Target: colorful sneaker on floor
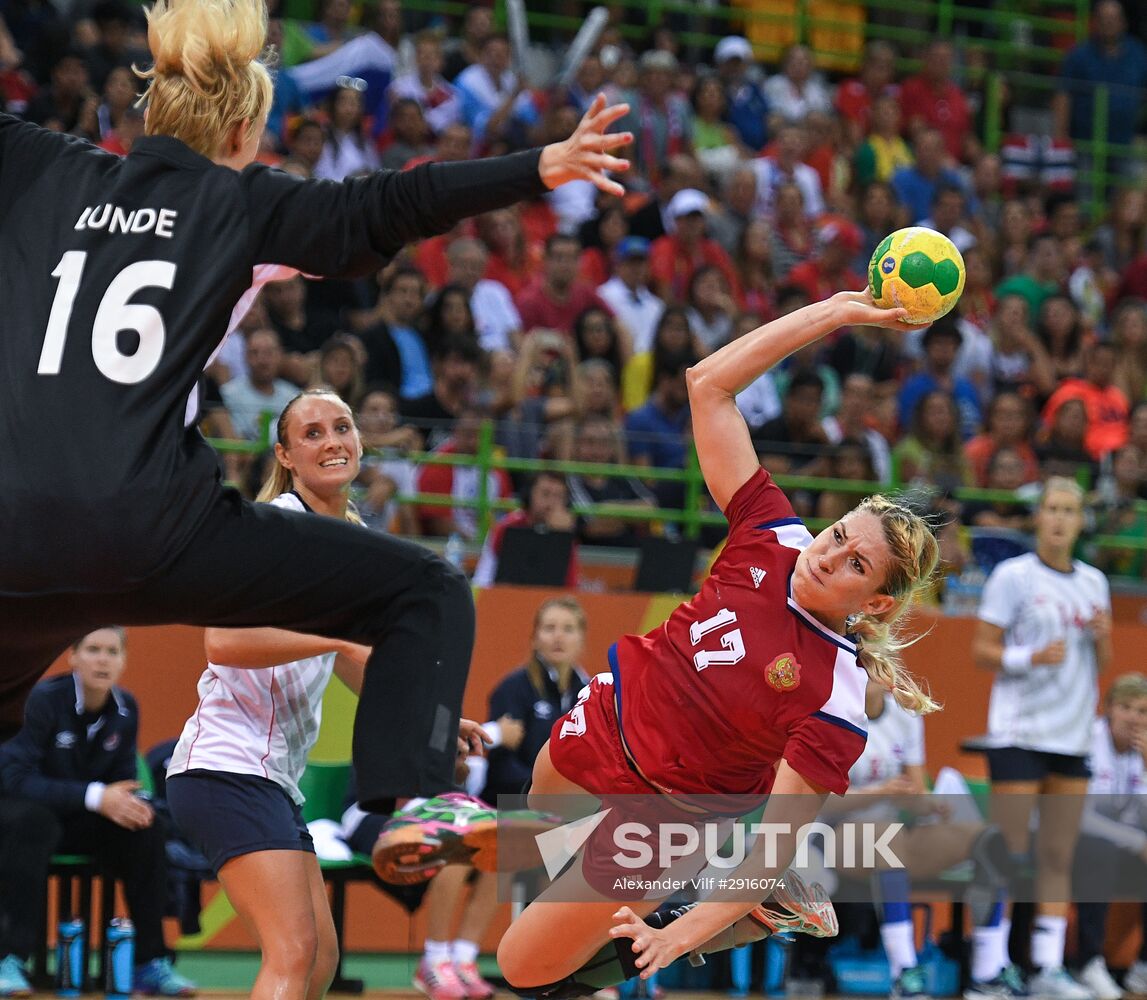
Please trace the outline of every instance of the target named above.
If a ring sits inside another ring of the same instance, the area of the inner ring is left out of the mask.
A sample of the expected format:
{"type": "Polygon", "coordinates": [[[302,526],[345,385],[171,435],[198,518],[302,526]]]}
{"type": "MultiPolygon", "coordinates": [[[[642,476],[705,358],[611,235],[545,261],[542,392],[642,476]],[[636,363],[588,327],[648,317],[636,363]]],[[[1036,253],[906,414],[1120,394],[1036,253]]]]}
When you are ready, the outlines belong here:
{"type": "Polygon", "coordinates": [[[832,903],[823,887],[818,883],[807,883],[793,871],[789,869],[782,878],[784,886],[778,888],[761,904],[749,913],[749,917],[773,933],[802,933],[821,938],[837,936],[839,928],[837,917],[832,903]]]}
{"type": "Polygon", "coordinates": [[[197,985],[176,971],[168,958],[157,958],[141,966],[136,967],[134,973],[134,992],[145,996],[188,997],[195,996],[198,991],[197,985]]]}
{"type": "Polygon", "coordinates": [[[467,996],[465,987],[457,973],[454,965],[448,958],[430,964],[424,955],[413,977],[413,987],[432,1000],[466,1000],[467,996]]]}
{"type": "Polygon", "coordinates": [[[903,969],[893,984],[890,995],[893,1000],[925,1000],[929,997],[925,970],[919,966],[903,969]]]}
{"type": "Polygon", "coordinates": [[[1014,963],[1003,968],[999,974],[989,981],[972,981],[963,993],[964,1000],[1007,1000],[1028,997],[1030,994],[1021,971],[1014,963]]]}
{"type": "Polygon", "coordinates": [[[476,963],[472,962],[454,962],[455,972],[465,991],[465,996],[470,1000],[486,1000],[495,994],[495,987],[482,977],[476,963]]]}
{"type": "Polygon", "coordinates": [[[392,884],[415,884],[426,881],[448,863],[467,863],[482,871],[518,871],[538,866],[540,859],[534,837],[561,824],[561,820],[543,813],[524,810],[497,812],[479,799],[460,793],[449,793],[422,801],[396,814],[385,824],[372,852],[373,865],[380,878],[392,884]],[[502,864],[499,868],[499,847],[502,851],[502,864]]]}
{"type": "Polygon", "coordinates": [[[30,997],[33,991],[25,972],[24,964],[16,955],[8,955],[0,960],[0,997],[30,997]]]}

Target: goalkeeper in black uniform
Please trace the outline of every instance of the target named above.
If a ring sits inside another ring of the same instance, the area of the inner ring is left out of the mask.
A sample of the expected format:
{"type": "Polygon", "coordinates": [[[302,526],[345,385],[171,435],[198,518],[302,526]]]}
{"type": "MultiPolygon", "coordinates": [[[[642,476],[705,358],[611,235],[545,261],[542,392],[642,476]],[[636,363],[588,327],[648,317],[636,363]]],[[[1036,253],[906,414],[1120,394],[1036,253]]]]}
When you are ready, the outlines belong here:
{"type": "Polygon", "coordinates": [[[363,807],[383,806],[396,795],[433,795],[451,784],[462,695],[473,642],[473,604],[466,579],[422,547],[325,519],[247,503],[220,484],[213,452],[185,417],[200,373],[220,341],[257,265],[276,264],[318,276],[349,277],[377,272],[406,242],[443,233],[460,219],[514,203],[579,177],[620,195],[607,173],[628,165],[610,153],[632,136],[604,131],[628,110],[597,99],[570,138],[538,150],[483,161],[426,165],[405,173],[381,172],[340,183],[305,180],[253,163],[271,101],[271,78],[260,60],[268,21],[263,0],[159,0],[150,12],[146,133],[124,159],[0,113],[0,525],[0,741],[19,727],[25,695],[54,657],[78,637],[105,623],[282,627],[372,646],[353,739],[363,807]]]}

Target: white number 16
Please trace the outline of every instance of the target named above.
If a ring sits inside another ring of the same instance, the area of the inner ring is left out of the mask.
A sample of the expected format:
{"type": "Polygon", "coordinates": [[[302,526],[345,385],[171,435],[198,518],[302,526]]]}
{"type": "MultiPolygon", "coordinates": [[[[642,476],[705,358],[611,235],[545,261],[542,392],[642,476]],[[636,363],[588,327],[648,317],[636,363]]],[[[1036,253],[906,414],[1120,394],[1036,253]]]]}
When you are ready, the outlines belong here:
{"type": "MultiPolygon", "coordinates": [[[[174,283],[176,268],[174,263],[154,260],[131,263],[116,275],[102,297],[92,327],[92,357],[99,371],[110,380],[122,384],[138,384],[153,372],[160,361],[165,341],[165,327],[162,314],[153,306],[129,302],[130,298],[145,288],[156,287],[170,290],[174,283]],[[128,355],[119,349],[117,340],[120,330],[132,330],[138,335],[138,347],[128,355]]],[[[43,375],[59,375],[73,306],[78,293],[87,255],[86,251],[66,251],[51,276],[59,279],[46,329],[37,373],[43,375]]]]}
{"type": "MultiPolygon", "coordinates": [[[[720,636],[721,650],[701,650],[694,654],[693,659],[696,670],[700,672],[710,666],[731,665],[737,663],[745,657],[746,653],[741,630],[736,627],[720,636]]],[[[690,638],[693,645],[698,645],[703,637],[709,633],[737,623],[736,613],[728,609],[720,609],[714,616],[702,621],[694,622],[690,627],[690,638]]]]}

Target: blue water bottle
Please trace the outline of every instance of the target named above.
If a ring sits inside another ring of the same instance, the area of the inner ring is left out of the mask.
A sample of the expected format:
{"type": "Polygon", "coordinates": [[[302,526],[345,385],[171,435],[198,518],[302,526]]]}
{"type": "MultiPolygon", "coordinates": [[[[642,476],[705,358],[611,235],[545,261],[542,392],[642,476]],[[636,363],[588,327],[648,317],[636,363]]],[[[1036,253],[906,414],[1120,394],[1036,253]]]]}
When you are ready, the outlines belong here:
{"type": "Polygon", "coordinates": [[[134,926],[130,920],[125,918],[114,918],[109,925],[106,937],[105,972],[105,993],[108,1000],[129,1000],[133,990],[134,956],[134,926]]]}
{"type": "Polygon", "coordinates": [[[58,929],[56,979],[56,996],[61,997],[80,997],[84,984],[83,956],[85,939],[85,922],[76,916],[69,920],[60,922],[58,929]]]}

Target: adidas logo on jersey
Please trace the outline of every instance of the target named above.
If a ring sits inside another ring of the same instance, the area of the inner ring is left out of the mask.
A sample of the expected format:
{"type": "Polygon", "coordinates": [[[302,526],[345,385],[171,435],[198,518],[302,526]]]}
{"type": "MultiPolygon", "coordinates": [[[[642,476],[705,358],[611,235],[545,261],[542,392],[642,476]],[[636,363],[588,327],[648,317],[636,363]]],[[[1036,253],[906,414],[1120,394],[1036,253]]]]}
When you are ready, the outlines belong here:
{"type": "Polygon", "coordinates": [[[751,566],[750,569],[750,573],[753,581],[754,589],[758,589],[761,583],[767,574],[766,571],[755,566],[751,566]]]}

